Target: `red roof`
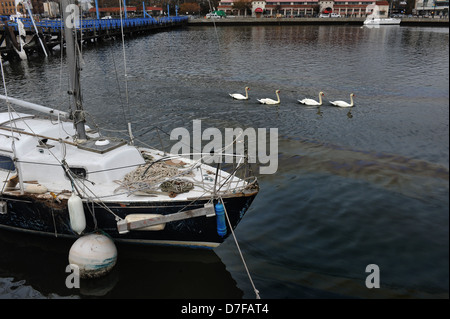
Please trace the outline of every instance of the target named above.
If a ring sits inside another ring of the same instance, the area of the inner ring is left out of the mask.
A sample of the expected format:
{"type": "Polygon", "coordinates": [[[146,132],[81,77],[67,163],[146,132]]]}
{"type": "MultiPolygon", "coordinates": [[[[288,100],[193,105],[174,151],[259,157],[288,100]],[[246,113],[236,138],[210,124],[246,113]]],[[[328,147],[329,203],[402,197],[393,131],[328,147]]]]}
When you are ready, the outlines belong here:
{"type": "Polygon", "coordinates": [[[255,11],[255,13],[262,13],[263,11],[263,9],[261,8],[256,8],[255,11]]]}
{"type": "Polygon", "coordinates": [[[389,5],[388,1],[376,1],[376,5],[385,5],[389,6],[389,5]]]}

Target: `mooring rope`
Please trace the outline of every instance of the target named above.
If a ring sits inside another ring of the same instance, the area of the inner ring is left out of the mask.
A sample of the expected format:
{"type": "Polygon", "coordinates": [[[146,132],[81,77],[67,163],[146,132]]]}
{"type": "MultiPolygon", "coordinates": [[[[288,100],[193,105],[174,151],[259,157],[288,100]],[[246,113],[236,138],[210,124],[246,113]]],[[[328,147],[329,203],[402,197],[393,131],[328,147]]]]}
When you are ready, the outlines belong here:
{"type": "Polygon", "coordinates": [[[256,296],[256,299],[261,299],[258,291],[255,286],[248,268],[237,240],[232,226],[229,218],[225,204],[221,196],[219,198],[224,208],[224,212],[230,229],[236,245],[238,250],[245,269],[246,269],[247,274],[256,296]]]}

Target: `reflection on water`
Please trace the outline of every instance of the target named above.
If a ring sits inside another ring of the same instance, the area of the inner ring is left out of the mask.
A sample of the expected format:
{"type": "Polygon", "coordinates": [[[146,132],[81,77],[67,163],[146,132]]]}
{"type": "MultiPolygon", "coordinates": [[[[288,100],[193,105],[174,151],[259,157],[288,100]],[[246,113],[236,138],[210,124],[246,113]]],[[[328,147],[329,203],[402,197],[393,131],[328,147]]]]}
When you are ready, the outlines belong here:
{"type": "Polygon", "coordinates": [[[449,169],[441,165],[431,163],[426,161],[409,158],[403,156],[371,151],[364,151],[318,141],[294,138],[279,140],[279,145],[283,152],[279,159],[279,173],[288,172],[295,170],[319,173],[327,173],[341,176],[345,178],[362,179],[374,184],[405,195],[426,200],[435,194],[441,196],[449,192],[449,169]]]}
{"type": "Polygon", "coordinates": [[[111,272],[104,277],[93,280],[81,280],[79,289],[75,288],[70,289],[66,287],[66,279],[69,274],[65,272],[68,262],[68,253],[73,241],[61,239],[37,237],[25,234],[0,230],[0,250],[2,254],[0,261],[0,298],[7,298],[158,298],[242,298],[242,293],[218,256],[212,251],[156,247],[139,248],[121,244],[117,244],[118,254],[118,262],[111,272]]]}

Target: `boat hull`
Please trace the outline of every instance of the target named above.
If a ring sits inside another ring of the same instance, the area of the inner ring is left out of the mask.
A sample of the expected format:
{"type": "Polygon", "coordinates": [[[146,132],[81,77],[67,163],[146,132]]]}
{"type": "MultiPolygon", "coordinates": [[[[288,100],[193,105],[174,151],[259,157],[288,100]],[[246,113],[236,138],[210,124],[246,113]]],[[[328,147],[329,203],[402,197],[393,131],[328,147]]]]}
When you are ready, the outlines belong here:
{"type": "MultiPolygon", "coordinates": [[[[107,209],[101,205],[94,203],[83,203],[86,220],[86,228],[82,235],[97,231],[107,233],[114,241],[138,244],[152,244],[182,246],[205,248],[214,248],[221,244],[231,233],[227,222],[227,234],[222,237],[217,234],[217,221],[215,216],[210,217],[200,216],[166,223],[162,230],[132,230],[124,234],[119,234],[117,227],[117,217],[122,219],[131,214],[152,214],[167,215],[176,213],[182,210],[201,208],[207,203],[208,199],[189,201],[145,202],[128,204],[120,203],[106,203],[107,209]]],[[[2,199],[4,208],[0,215],[0,228],[29,232],[41,235],[66,238],[76,238],[80,236],[71,229],[67,201],[58,203],[40,199],[35,196],[22,195],[18,196],[4,195],[2,199]]],[[[236,227],[249,208],[257,193],[223,198],[224,203],[233,229],[236,227]]]]}
{"type": "Polygon", "coordinates": [[[367,19],[362,23],[365,25],[398,25],[402,22],[401,21],[400,19],[388,18],[381,18],[379,19],[367,19]]]}

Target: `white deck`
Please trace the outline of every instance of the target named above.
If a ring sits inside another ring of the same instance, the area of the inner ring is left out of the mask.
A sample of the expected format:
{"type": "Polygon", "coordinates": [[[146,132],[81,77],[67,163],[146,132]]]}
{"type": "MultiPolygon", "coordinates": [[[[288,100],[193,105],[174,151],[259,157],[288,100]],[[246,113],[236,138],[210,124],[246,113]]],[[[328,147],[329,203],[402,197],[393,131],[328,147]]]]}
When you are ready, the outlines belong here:
{"type": "MultiPolygon", "coordinates": [[[[86,198],[108,202],[137,202],[178,201],[191,200],[201,197],[211,197],[214,192],[215,183],[218,187],[228,178],[227,184],[222,186],[220,190],[221,194],[234,193],[245,187],[247,183],[236,177],[230,177],[228,173],[221,170],[215,182],[216,168],[198,162],[193,160],[176,156],[169,156],[157,150],[141,149],[124,143],[116,148],[103,152],[88,150],[78,146],[74,139],[75,131],[71,122],[51,122],[47,119],[42,119],[24,114],[15,115],[11,131],[10,118],[8,113],[0,113],[0,156],[17,157],[16,170],[12,172],[4,169],[0,169],[0,178],[4,182],[16,175],[18,170],[25,190],[28,185],[41,184],[49,191],[40,196],[52,196],[50,192],[62,197],[68,197],[72,189],[72,183],[62,167],[63,160],[67,163],[69,167],[84,169],[87,173],[85,180],[76,179],[76,186],[86,198]],[[124,176],[146,163],[141,152],[152,157],[152,161],[164,162],[172,166],[180,159],[177,177],[192,182],[194,186],[193,190],[178,194],[172,198],[167,192],[163,192],[159,189],[159,185],[163,180],[154,185],[150,193],[139,191],[135,187],[131,189],[121,186],[124,176]],[[13,139],[15,152],[13,152],[13,139]]],[[[20,182],[15,189],[4,192],[15,193],[20,192],[20,182]]],[[[99,138],[98,134],[89,135],[94,141],[99,138]]],[[[107,141],[100,140],[99,144],[107,144],[107,141]]]]}

